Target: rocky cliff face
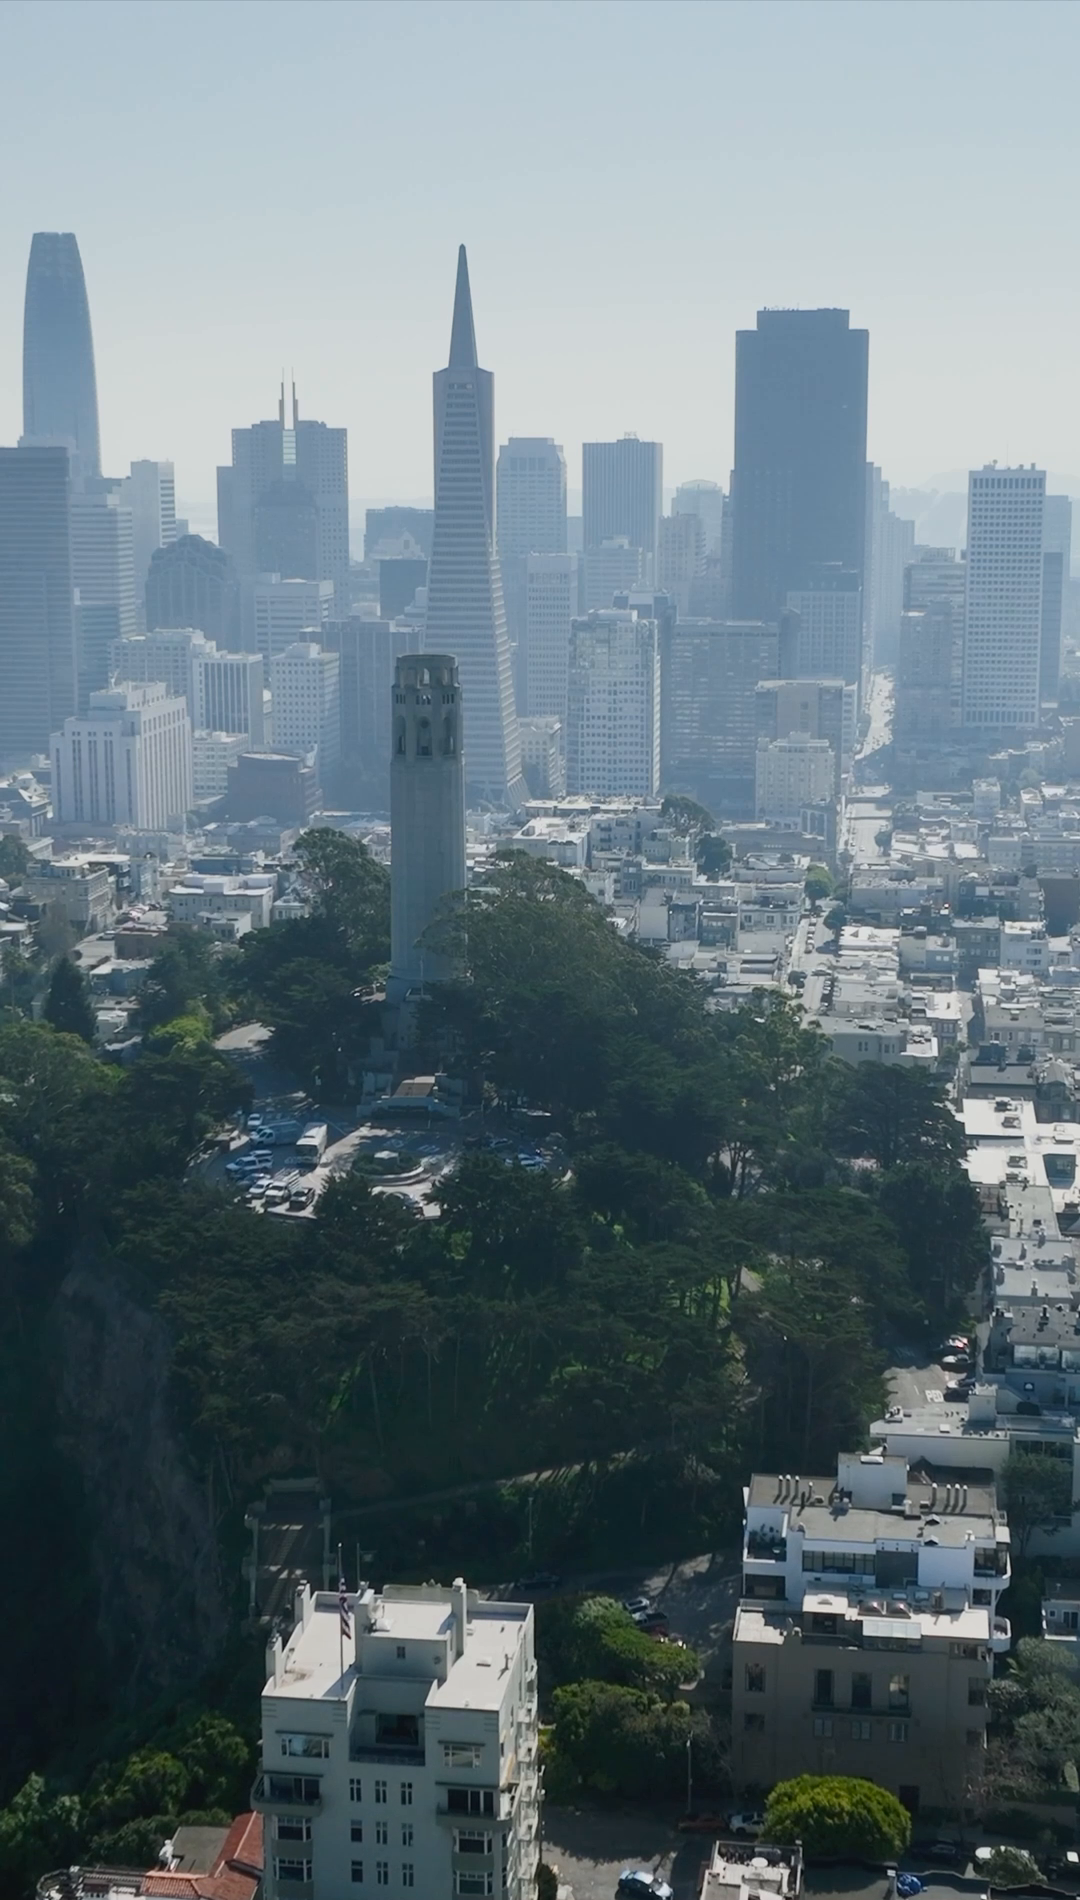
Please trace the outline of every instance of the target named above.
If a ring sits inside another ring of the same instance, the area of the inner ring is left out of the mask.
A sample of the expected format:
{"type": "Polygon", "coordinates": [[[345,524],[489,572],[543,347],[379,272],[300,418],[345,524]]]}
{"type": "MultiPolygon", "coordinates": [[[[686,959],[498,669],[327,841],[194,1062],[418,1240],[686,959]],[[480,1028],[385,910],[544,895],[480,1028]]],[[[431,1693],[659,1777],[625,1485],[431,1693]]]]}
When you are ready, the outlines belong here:
{"type": "Polygon", "coordinates": [[[222,1651],[228,1628],[228,1602],[207,1496],[191,1470],[169,1409],[170,1346],[167,1329],[157,1317],[136,1304],[102,1262],[77,1261],[61,1286],[53,1316],[59,1445],[81,1474],[85,1490],[89,1553],[99,1604],[97,1637],[105,1667],[122,1703],[172,1689],[202,1673],[222,1651]]]}

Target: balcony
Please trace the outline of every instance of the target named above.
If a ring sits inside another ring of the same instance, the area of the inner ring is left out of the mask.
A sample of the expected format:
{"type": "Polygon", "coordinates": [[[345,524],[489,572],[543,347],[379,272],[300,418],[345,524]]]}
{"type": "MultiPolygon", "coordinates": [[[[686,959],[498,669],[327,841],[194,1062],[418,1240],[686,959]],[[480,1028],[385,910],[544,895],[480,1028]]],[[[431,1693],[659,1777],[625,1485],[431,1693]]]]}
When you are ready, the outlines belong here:
{"type": "Polygon", "coordinates": [[[322,1806],[321,1781],[316,1777],[265,1772],[258,1775],[251,1789],[252,1808],[261,1813],[284,1814],[311,1814],[321,1812],[322,1806]]]}
{"type": "Polygon", "coordinates": [[[992,1622],[991,1647],[994,1654],[1004,1654],[1008,1652],[1012,1642],[1010,1619],[995,1615],[992,1622]]]}
{"type": "Polygon", "coordinates": [[[424,1747],[390,1745],[383,1743],[367,1746],[354,1741],[350,1743],[349,1756],[350,1762],[406,1767],[424,1767],[426,1758],[424,1747]]]}
{"type": "Polygon", "coordinates": [[[310,1880],[294,1880],[273,1876],[273,1887],[280,1900],[313,1900],[314,1892],[314,1883],[310,1880]]]}
{"type": "Polygon", "coordinates": [[[746,1536],[745,1549],[746,1560],[759,1560],[781,1563],[786,1562],[787,1551],[786,1540],[781,1534],[765,1531],[749,1531],[746,1536]]]}

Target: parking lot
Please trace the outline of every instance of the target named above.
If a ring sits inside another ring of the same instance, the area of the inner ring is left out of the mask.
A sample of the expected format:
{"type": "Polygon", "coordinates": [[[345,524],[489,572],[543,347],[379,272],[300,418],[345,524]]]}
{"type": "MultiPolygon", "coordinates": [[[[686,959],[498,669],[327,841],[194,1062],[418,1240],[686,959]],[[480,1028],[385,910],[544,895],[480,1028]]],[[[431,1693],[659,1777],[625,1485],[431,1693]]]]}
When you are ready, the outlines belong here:
{"type": "Polygon", "coordinates": [[[625,1868],[646,1868],[658,1872],[672,1885],[676,1900],[697,1900],[701,1869],[711,1850],[710,1836],[681,1833],[673,1823],[630,1810],[602,1813],[545,1805],[543,1858],[557,1870],[561,1881],[571,1887],[575,1900],[614,1900],[618,1878],[625,1868]]]}

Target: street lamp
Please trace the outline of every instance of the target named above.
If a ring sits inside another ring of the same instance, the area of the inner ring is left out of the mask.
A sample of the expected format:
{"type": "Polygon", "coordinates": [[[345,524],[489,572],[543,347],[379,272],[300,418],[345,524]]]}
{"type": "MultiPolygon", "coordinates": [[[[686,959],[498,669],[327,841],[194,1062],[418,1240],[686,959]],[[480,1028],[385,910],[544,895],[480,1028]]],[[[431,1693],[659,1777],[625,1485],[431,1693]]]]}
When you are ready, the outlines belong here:
{"type": "Polygon", "coordinates": [[[692,1751],[692,1734],[688,1734],[686,1741],[687,1784],[686,1807],[687,1817],[693,1813],[692,1751]]]}

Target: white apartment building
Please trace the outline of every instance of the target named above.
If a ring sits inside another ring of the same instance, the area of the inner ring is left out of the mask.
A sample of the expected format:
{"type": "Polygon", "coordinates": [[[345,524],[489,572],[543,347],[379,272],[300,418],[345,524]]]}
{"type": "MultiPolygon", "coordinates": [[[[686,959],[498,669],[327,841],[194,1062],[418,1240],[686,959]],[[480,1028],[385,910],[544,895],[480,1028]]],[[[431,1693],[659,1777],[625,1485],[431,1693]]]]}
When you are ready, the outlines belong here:
{"type": "Polygon", "coordinates": [[[523,713],[528,717],[566,718],[571,624],[578,612],[578,556],[565,554],[541,553],[527,556],[524,652],[520,669],[523,686],[523,713]]]}
{"type": "Polygon", "coordinates": [[[254,873],[237,875],[188,873],[181,882],[168,890],[165,897],[166,910],[174,921],[204,928],[213,920],[224,917],[242,917],[250,920],[250,927],[254,929],[266,928],[271,921],[277,879],[271,873],[254,873]]]}
{"type": "Polygon", "coordinates": [[[252,747],[261,748],[267,741],[265,710],[265,664],[261,654],[220,652],[212,642],[196,654],[194,665],[193,721],[200,729],[246,736],[252,747]]]}
{"type": "Polygon", "coordinates": [[[186,701],[153,682],[121,685],[91,693],[87,715],[68,718],[51,740],[53,809],[59,823],[123,825],[146,830],[161,830],[182,825],[193,800],[191,725],[186,701]]]}
{"type": "Polygon", "coordinates": [[[1035,468],[1000,468],[990,465],[969,475],[966,611],[963,668],[962,715],[964,726],[1036,729],[1040,714],[1039,668],[1042,625],[1043,531],[1046,473],[1035,468]]]}
{"type": "Polygon", "coordinates": [[[798,826],[803,806],[825,803],[834,796],[836,777],[836,759],[830,742],[794,732],[787,737],[773,740],[759,739],[755,759],[755,814],[757,818],[784,825],[798,826]]]}
{"type": "Polygon", "coordinates": [[[224,796],[228,788],[228,770],[250,746],[245,734],[214,731],[202,731],[192,734],[193,797],[198,802],[224,796]]]}
{"type": "Polygon", "coordinates": [[[652,796],[658,791],[660,763],[660,661],[656,622],[639,616],[635,609],[598,610],[572,623],[568,699],[567,746],[567,785],[569,794],[652,796]]]}
{"type": "Polygon", "coordinates": [[[502,1896],[504,1900],[532,1900],[538,1859],[537,1697],[532,1606],[479,1599],[459,1578],[452,1586],[393,1586],[346,1596],[344,1619],[336,1594],[298,1592],[296,1625],[286,1645],[277,1636],[268,1651],[268,1678],[262,1695],[262,1766],[251,1799],[266,1818],[266,1900],[342,1900],[347,1893],[385,1890],[389,1900],[415,1893],[422,1900],[456,1900],[456,1896],[502,1896]]]}
{"type": "Polygon", "coordinates": [[[334,583],[328,580],[318,581],[262,575],[257,579],[253,591],[253,604],[255,647],[267,667],[285,648],[324,626],[331,617],[334,598],[334,583]]]}
{"type": "Polygon", "coordinates": [[[340,756],[340,694],[338,653],[324,651],[317,643],[297,641],[271,661],[271,689],[275,749],[305,756],[316,752],[316,769],[321,776],[334,768],[340,756]]]}

